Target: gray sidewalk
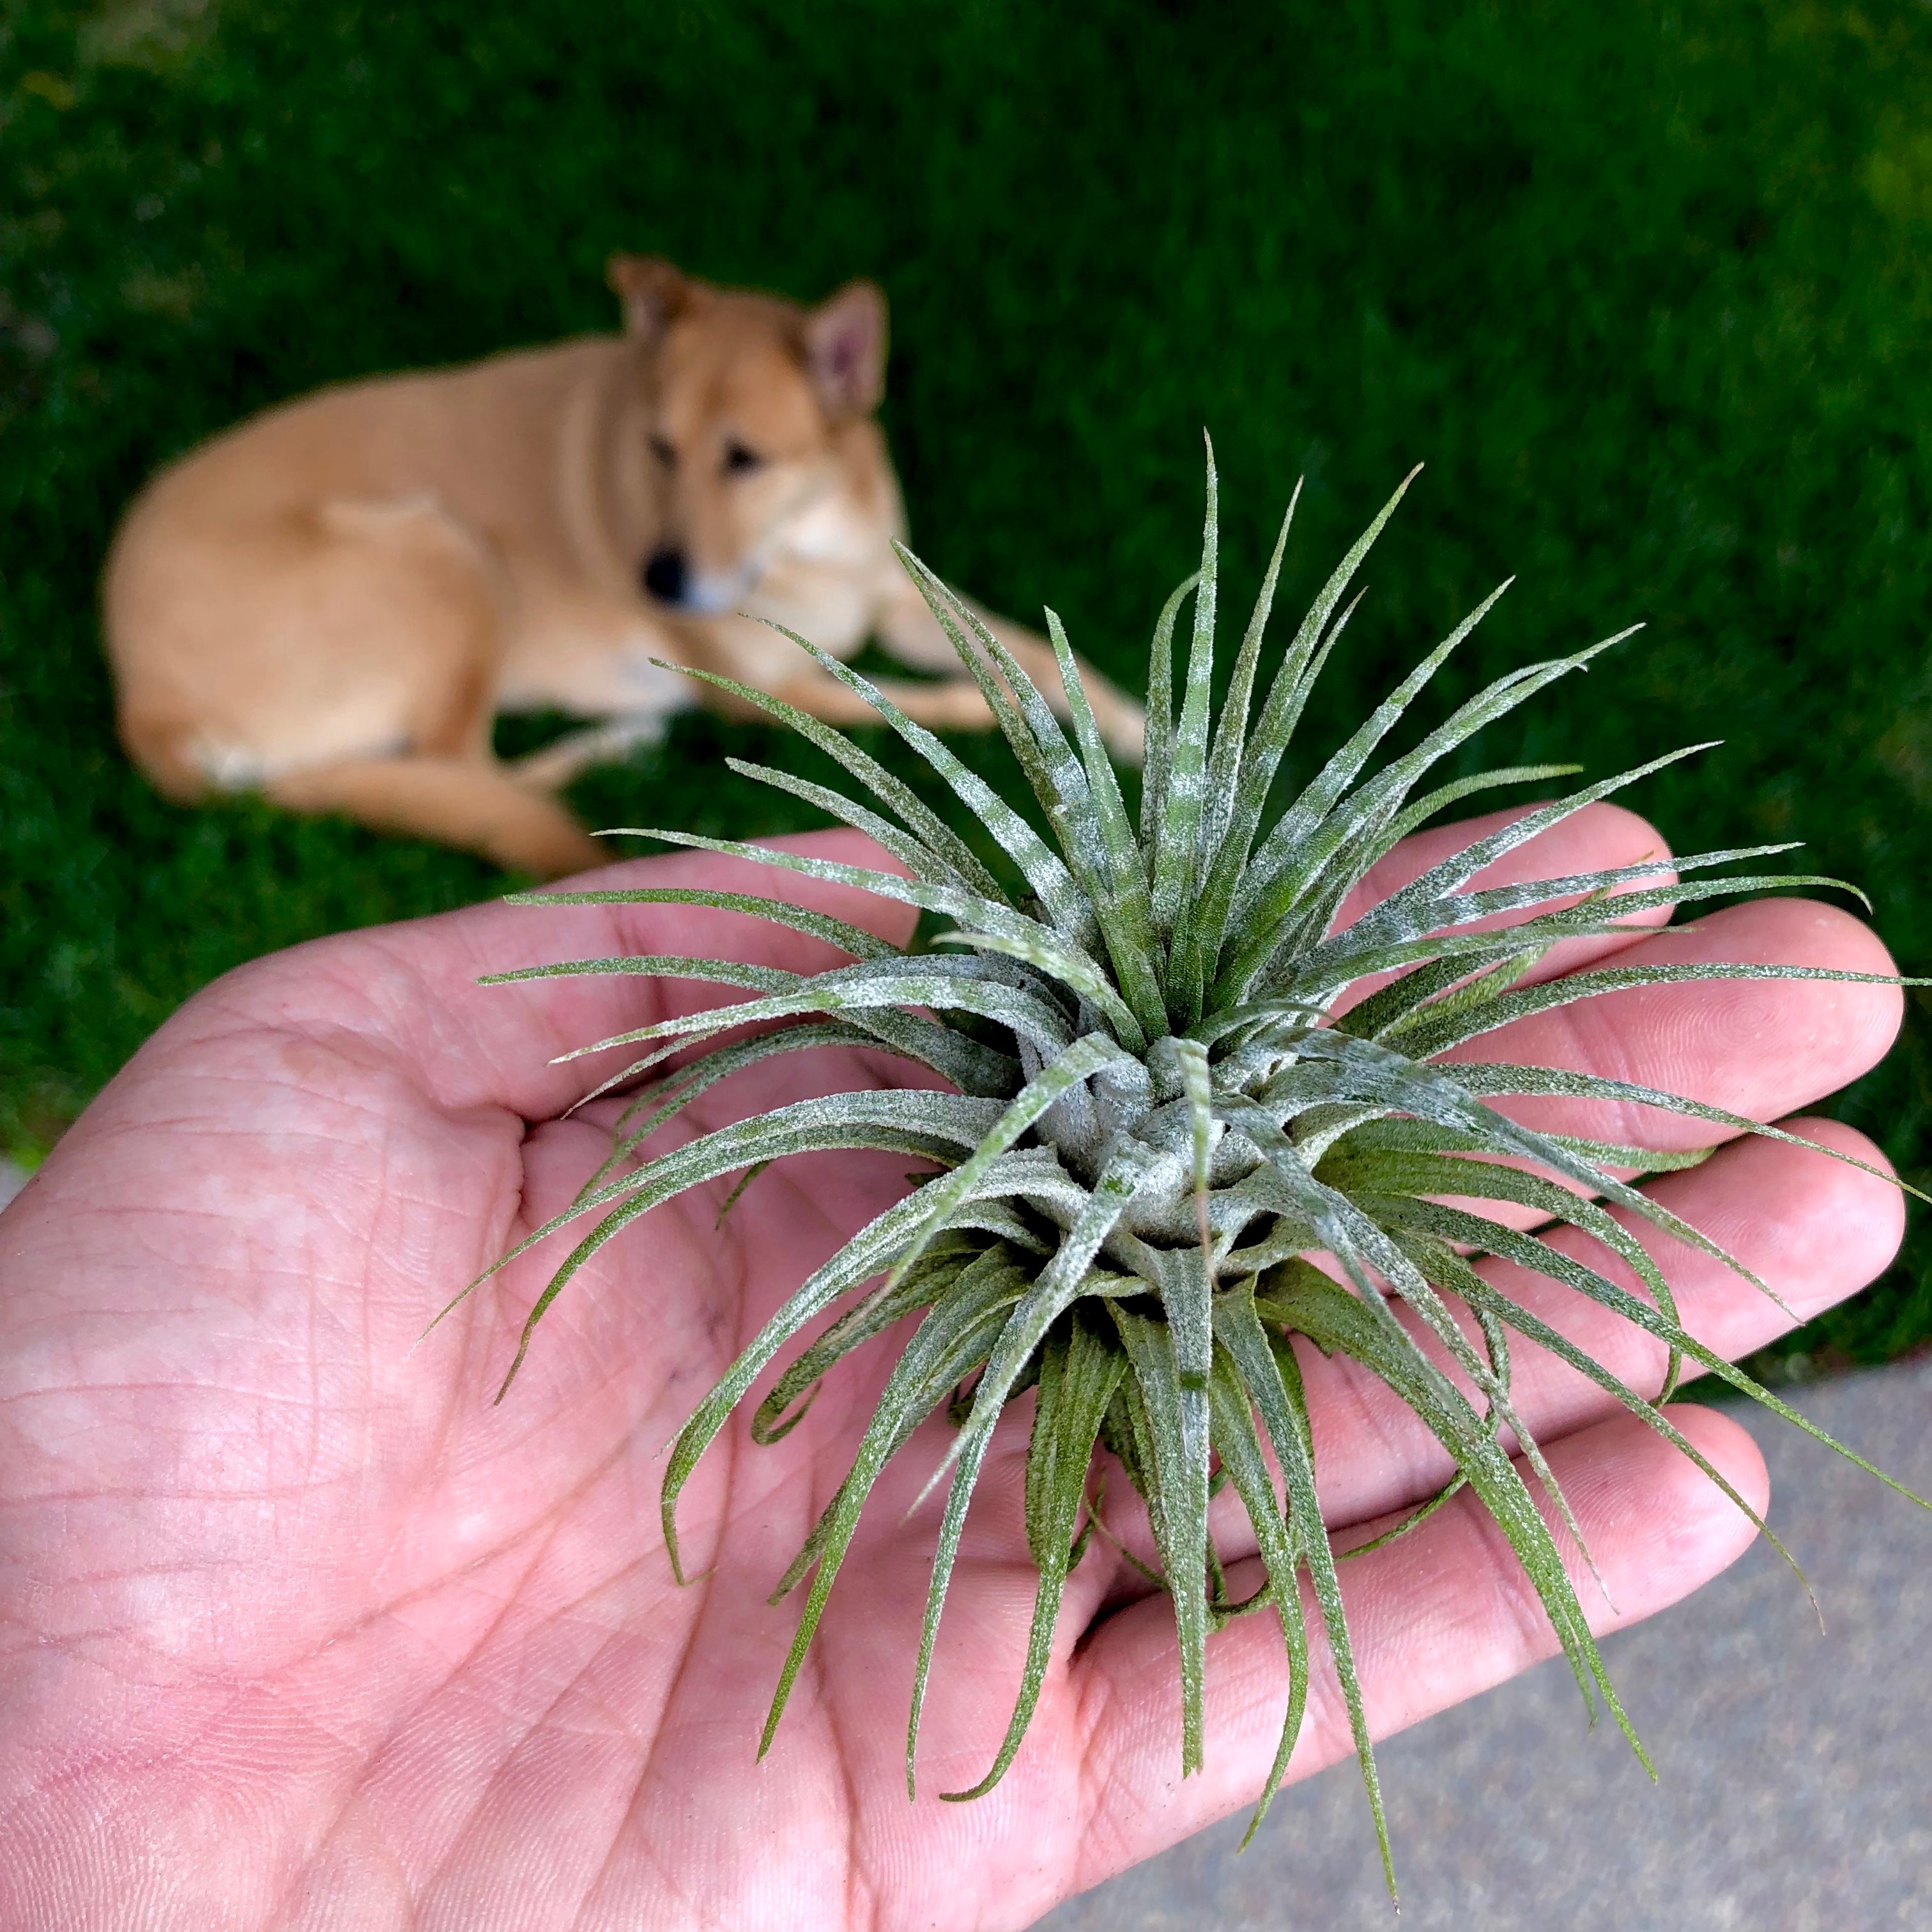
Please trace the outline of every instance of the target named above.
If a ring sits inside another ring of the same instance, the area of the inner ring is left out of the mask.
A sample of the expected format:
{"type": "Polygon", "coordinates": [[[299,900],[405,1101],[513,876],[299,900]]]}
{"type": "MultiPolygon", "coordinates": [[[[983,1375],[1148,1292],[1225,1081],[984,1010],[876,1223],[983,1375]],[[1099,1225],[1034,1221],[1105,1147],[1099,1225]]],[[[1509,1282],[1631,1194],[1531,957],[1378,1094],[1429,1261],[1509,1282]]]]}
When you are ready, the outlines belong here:
{"type": "MultiPolygon", "coordinates": [[[[1828,1622],[1823,1638],[1794,1579],[1762,1541],[1723,1578],[1672,1611],[1606,1642],[1606,1661],[1660,1774],[1654,1788],[1609,1724],[1586,1738],[1575,1687],[1559,1661],[1390,1741],[1378,1754],[1403,1897],[1400,1919],[1391,1915],[1354,1767],[1341,1765],[1281,1796],[1254,1847],[1234,1855],[1244,1820],[1234,1820],[1069,1904],[1042,1923],[1052,1932],[1199,1932],[1202,1927],[1281,1928],[1281,1932],[1556,1932],[1614,1924],[1619,1932],[1863,1932],[1932,1924],[1932,1519],[1776,1418],[1749,1414],[1772,1470],[1772,1522],[1807,1570],[1828,1622]]],[[[1922,1494],[1932,1493],[1932,1364],[1921,1362],[1805,1388],[1792,1399],[1821,1425],[1922,1494]]]]}

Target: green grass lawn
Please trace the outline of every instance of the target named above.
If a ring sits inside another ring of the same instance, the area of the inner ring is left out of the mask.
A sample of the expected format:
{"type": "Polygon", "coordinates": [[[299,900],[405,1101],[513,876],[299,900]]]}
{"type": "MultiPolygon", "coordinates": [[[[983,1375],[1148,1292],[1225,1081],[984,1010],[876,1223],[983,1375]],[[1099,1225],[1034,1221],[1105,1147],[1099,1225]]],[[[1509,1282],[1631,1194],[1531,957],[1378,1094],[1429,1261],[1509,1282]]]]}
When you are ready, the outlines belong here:
{"type": "MultiPolygon", "coordinates": [[[[1430,464],[1376,558],[1372,592],[1311,722],[1318,745],[1504,574],[1522,580],[1443,683],[1442,705],[1514,662],[1647,620],[1637,639],[1492,734],[1479,762],[1574,758],[1600,773],[1690,739],[1727,742],[1634,796],[1682,848],[1804,836],[1798,866],[1862,881],[1906,970],[1932,966],[1932,670],[1927,658],[1932,470],[1932,14],[1917,2],[1585,6],[878,0],[775,4],[118,4],[97,11],[13,0],[0,36],[0,1144],[31,1160],[179,1000],[237,961],[338,927],[453,906],[501,886],[476,861],[241,802],[194,813],[160,805],[114,745],[93,601],[98,565],[120,507],[154,466],[248,412],[321,382],[609,326],[601,264],[614,247],[664,253],[699,274],[815,298],[854,273],[876,275],[894,305],[889,422],[920,548],[945,573],[1018,616],[1051,598],[1101,668],[1137,680],[1148,621],[1197,541],[1200,427],[1215,434],[1237,601],[1298,474],[1309,480],[1286,596],[1307,592],[1413,460],[1430,464]]],[[[697,718],[655,752],[580,788],[586,813],[756,833],[778,828],[772,800],[722,770],[721,754],[775,740],[697,718]]],[[[1922,1182],[1932,1162],[1932,1009],[1918,1004],[1900,1053],[1838,1104],[1922,1182]]],[[[1932,1244],[1920,1235],[1881,1288],[1800,1340],[1809,1355],[1879,1360],[1932,1336],[1932,1244]]]]}

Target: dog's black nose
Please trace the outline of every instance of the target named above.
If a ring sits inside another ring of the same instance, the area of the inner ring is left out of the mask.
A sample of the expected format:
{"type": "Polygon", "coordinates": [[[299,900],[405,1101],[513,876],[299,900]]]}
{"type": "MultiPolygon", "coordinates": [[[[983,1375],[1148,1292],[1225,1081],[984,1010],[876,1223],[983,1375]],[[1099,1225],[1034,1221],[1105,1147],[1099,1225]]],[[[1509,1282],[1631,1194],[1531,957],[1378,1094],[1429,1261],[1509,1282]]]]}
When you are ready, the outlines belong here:
{"type": "Polygon", "coordinates": [[[654,550],[645,564],[642,574],[644,586],[650,594],[667,604],[678,604],[683,600],[686,580],[686,562],[682,550],[666,547],[654,550]]]}

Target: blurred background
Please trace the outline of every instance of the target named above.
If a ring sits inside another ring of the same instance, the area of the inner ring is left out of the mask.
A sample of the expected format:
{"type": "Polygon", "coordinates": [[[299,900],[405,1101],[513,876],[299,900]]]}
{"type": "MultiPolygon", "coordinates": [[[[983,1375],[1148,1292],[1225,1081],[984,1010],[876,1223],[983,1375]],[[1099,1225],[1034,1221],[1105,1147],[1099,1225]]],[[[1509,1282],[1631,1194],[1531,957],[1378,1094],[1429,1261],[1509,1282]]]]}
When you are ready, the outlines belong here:
{"type": "MultiPolygon", "coordinates": [[[[0,1151],[29,1166],[147,1033],[196,987],[248,956],[346,926],[436,910],[504,888],[480,862],[239,801],[190,813],[162,805],[116,748],[96,623],[95,579],[118,513],[153,467],[252,410],[324,382],[615,326],[602,265],[614,248],[666,254],[696,274],[816,299],[853,274],[876,277],[893,309],[886,422],[922,554],[996,608],[1034,622],[1049,598],[1095,664],[1138,688],[1152,614],[1198,545],[1200,428],[1216,440],[1231,606],[1244,607],[1294,478],[1308,479],[1283,603],[1306,595],[1413,461],[1430,464],[1371,563],[1371,592],[1304,734],[1323,747],[1502,575],[1521,580],[1419,710],[1423,724],[1504,668],[1646,620],[1638,638],[1471,747],[1466,766],[1574,758],[1599,775],[1689,740],[1726,742],[1630,795],[1682,849],[1803,837],[1790,864],[1859,881],[1905,970],[1932,970],[1931,379],[1932,13],[1922,1],[1583,5],[935,0],[362,5],[325,0],[120,0],[99,9],[10,0],[0,31],[0,1151]]],[[[661,746],[577,789],[585,815],[753,836],[812,822],[722,770],[725,752],[798,762],[794,742],[692,716],[661,746]]],[[[1932,1243],[1920,1231],[1886,1282],[1786,1346],[1784,1376],[1903,1354],[1932,1338],[1932,1243]]],[[[1900,1052],[1837,1103],[1923,1185],[1932,1159],[1932,1009],[1917,994],[1900,1052]]],[[[504,730],[506,751],[536,743],[541,720],[504,730]]]]}

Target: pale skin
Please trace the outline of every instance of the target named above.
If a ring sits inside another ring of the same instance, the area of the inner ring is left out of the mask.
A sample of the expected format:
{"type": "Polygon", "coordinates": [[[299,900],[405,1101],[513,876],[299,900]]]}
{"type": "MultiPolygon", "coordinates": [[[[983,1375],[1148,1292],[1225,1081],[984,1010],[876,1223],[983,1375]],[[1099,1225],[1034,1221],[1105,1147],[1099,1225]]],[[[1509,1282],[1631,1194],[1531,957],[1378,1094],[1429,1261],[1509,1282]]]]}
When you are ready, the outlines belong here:
{"type": "MultiPolygon", "coordinates": [[[[481,1290],[412,1352],[427,1317],[512,1240],[562,1205],[608,1144],[596,1119],[556,1120],[598,1064],[546,1065],[556,1052],[708,997],[702,989],[608,980],[476,988],[484,971],[617,950],[725,953],[812,969],[830,950],[739,916],[668,907],[546,910],[491,907],[317,943],[231,974],[170,1021],[70,1131],[0,1226],[0,1923],[83,1932],[182,1928],[512,1928],[1013,1927],[1254,1798],[1274,1749],[1286,1689],[1279,1629],[1264,1616],[1239,1620],[1208,1645],[1206,1771],[1182,1780],[1173,1633],[1167,1604],[1102,1543],[1073,1574],[1036,1723],[1005,1783],[970,1805],[940,1802],[983,1773],[1010,1711],[1034,1585],[1018,1510],[1025,1414],[1003,1424],[952,1582],[908,1803],[903,1727],[939,1501],[905,1514],[939,1452],[945,1424],[928,1424],[880,1484],[770,1756],[753,1754],[793,1618],[763,1600],[844,1470],[884,1371],[880,1350],[844,1366],[795,1432],[767,1449],[728,1429],[685,1493],[680,1519],[693,1587],[674,1582],[658,1521],[664,1448],[702,1392],[797,1280],[904,1186],[902,1158],[813,1156],[767,1171],[714,1233],[724,1184],[660,1210],[606,1251],[554,1306],[508,1400],[489,1402],[544,1269],[540,1256],[481,1290]]],[[[1764,984],[1654,988],[1527,1022],[1485,1043],[1496,1058],[1589,1066],[1774,1119],[1799,1111],[1876,1062],[1898,1024],[1892,988],[1764,984]]],[[[1556,1646],[1502,1538],[1459,1501],[1413,1535],[1342,1568],[1371,1723],[1384,1736],[1521,1671],[1556,1646]]],[[[1748,1545],[1751,1526],[1678,1455],[1561,1366],[1520,1346],[1517,1403],[1549,1448],[1616,1606],[1578,1576],[1598,1628],[1636,1621],[1694,1590],[1748,1545]]],[[[1745,1140],[1654,1187],[1807,1315],[1855,1291],[1888,1261],[1903,1219],[1888,1184],[1814,1153],[1745,1140]]],[[[1310,1354],[1325,1513],[1345,1545],[1441,1483],[1442,1453],[1390,1397],[1310,1354]]],[[[1613,951],[1892,970],[1877,940],[1844,912],[1792,898],[1725,910],[1670,934],[1574,944],[1552,971],[1613,951]]],[[[1734,1275],[1658,1238],[1690,1329],[1732,1355],[1772,1340],[1789,1318],[1734,1275]]],[[[692,1133],[800,1094],[909,1080],[899,1063],[823,1052],[739,1076],[686,1116],[692,1133]]],[[[1514,877],[1627,862],[1662,845],[1640,820],[1600,806],[1511,856],[1514,877]]],[[[1517,1277],[1511,1288],[1640,1386],[1658,1386],[1655,1351],[1610,1318],[1517,1277]]],[[[1750,1438],[1724,1414],[1688,1407],[1678,1424],[1755,1504],[1767,1483],[1750,1438]]],[[[1349,1754],[1346,1718],[1322,1656],[1292,1778],[1349,1754]]],[[[774,890],[757,868],[681,856],[616,868],[610,880],[774,890]]],[[[896,936],[897,913],[850,892],[786,878],[785,892],[896,936]]],[[[1570,1130],[1660,1143],[1664,1124],[1573,1108],[1570,1130]]],[[[1237,1588],[1256,1570],[1234,1512],[1216,1520],[1237,1588]]],[[[1875,1163],[1876,1151],[1850,1130],[1816,1120],[1802,1129],[1875,1163]]],[[[842,832],[789,842],[851,860],[867,849],[842,832]]],[[[1145,1533],[1115,1482],[1108,1515],[1130,1544],[1145,1533]]],[[[1413,847],[1384,866],[1382,887],[1422,862],[1413,847]]]]}

